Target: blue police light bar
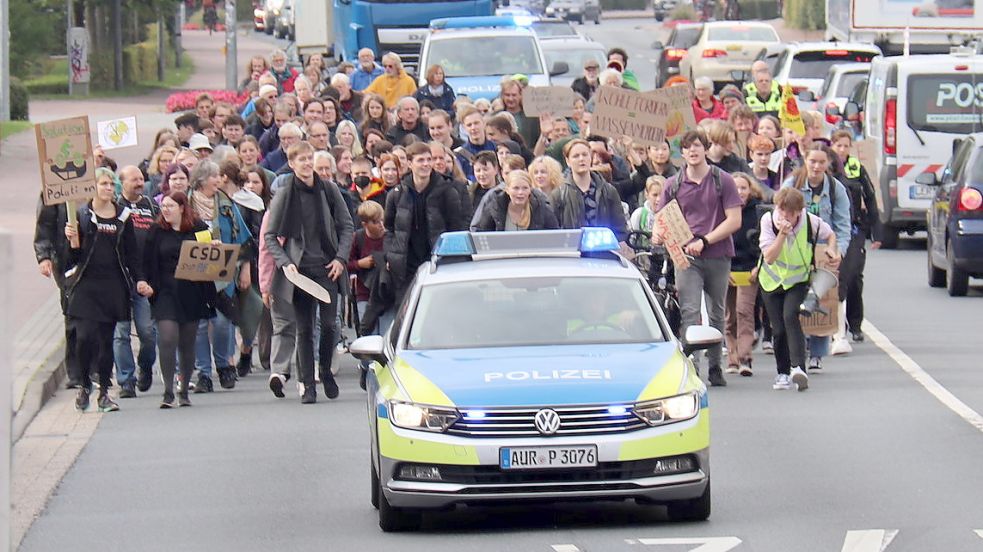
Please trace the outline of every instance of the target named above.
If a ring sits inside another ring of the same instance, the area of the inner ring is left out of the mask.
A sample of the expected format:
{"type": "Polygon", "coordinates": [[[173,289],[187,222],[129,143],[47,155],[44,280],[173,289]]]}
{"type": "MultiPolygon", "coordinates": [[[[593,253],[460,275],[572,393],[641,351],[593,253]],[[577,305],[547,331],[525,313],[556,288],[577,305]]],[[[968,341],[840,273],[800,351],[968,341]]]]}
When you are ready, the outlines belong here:
{"type": "Polygon", "coordinates": [[[616,236],[611,229],[604,227],[585,227],[583,231],[581,239],[580,248],[580,252],[610,252],[619,250],[619,244],[616,236]]]}
{"type": "Polygon", "coordinates": [[[610,229],[601,227],[590,227],[573,230],[541,230],[517,232],[447,232],[440,235],[432,253],[438,257],[471,257],[471,259],[534,256],[568,256],[586,253],[611,252],[619,250],[619,244],[615,235],[610,229]]]}
{"type": "Polygon", "coordinates": [[[431,20],[430,25],[431,30],[465,29],[472,28],[491,28],[495,27],[504,28],[527,27],[533,23],[534,18],[529,16],[472,16],[470,17],[461,17],[443,18],[431,20]]]}
{"type": "Polygon", "coordinates": [[[448,257],[471,256],[477,253],[470,232],[464,231],[457,231],[455,232],[446,232],[440,235],[434,247],[433,254],[440,257],[448,257]]]}

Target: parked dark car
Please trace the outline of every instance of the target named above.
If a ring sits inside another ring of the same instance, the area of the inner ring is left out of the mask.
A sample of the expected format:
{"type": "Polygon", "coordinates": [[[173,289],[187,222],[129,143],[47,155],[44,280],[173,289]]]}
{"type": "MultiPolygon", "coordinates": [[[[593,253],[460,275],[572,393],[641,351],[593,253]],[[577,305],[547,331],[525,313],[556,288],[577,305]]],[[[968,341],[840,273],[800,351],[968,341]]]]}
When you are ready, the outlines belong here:
{"type": "Polygon", "coordinates": [[[687,50],[697,42],[703,24],[699,23],[678,23],[672,30],[665,44],[658,42],[653,43],[653,49],[658,50],[658,60],[656,70],[656,88],[663,86],[668,79],[679,74],[679,61],[688,54],[687,50]]]}
{"type": "Polygon", "coordinates": [[[953,156],[943,170],[941,179],[933,172],[922,173],[916,179],[916,183],[935,187],[935,194],[932,204],[927,213],[927,229],[928,233],[927,252],[928,283],[933,287],[945,286],[950,296],[963,296],[967,294],[970,277],[983,278],[983,133],[976,133],[954,142],[953,156]]]}

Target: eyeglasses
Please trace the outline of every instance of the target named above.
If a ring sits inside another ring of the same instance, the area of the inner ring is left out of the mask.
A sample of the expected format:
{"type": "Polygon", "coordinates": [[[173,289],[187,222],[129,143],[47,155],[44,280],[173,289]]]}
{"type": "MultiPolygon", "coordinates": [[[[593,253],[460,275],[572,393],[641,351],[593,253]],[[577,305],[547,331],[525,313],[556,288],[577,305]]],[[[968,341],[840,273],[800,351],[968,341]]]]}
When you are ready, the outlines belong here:
{"type": "Polygon", "coordinates": [[[394,68],[397,67],[393,64],[386,64],[385,63],[384,68],[394,68]]]}
{"type": "Polygon", "coordinates": [[[587,70],[598,70],[599,68],[599,66],[595,65],[593,66],[588,66],[584,68],[587,70]]]}

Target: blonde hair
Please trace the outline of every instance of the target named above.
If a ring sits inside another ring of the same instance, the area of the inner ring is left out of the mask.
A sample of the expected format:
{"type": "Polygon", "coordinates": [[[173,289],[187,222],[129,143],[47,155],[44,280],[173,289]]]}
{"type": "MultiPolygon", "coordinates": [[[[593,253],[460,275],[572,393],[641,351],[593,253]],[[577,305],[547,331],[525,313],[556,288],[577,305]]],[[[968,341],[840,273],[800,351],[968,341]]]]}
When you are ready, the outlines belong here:
{"type": "Polygon", "coordinates": [[[356,210],[356,214],[362,223],[382,220],[384,216],[384,209],[380,204],[375,201],[370,200],[368,201],[363,201],[356,210]]]}
{"type": "MultiPolygon", "coordinates": [[[[541,156],[536,158],[529,164],[528,171],[531,176],[533,172],[537,168],[541,166],[545,167],[548,175],[548,183],[549,189],[542,190],[549,193],[563,184],[563,172],[562,165],[557,161],[551,157],[545,156],[541,156]]],[[[534,186],[536,185],[534,181],[534,186]]]]}
{"type": "Polygon", "coordinates": [[[521,155],[513,154],[509,154],[506,159],[505,163],[509,171],[520,171],[525,172],[527,167],[524,159],[521,155]]]}
{"type": "Polygon", "coordinates": [[[660,194],[664,186],[666,180],[664,176],[660,175],[652,175],[647,178],[645,185],[645,190],[646,194],[650,192],[654,189],[657,189],[660,194]]]}
{"type": "Polygon", "coordinates": [[[528,185],[532,188],[536,188],[530,175],[526,171],[520,170],[512,170],[505,178],[507,188],[520,181],[528,185]]]}
{"type": "Polygon", "coordinates": [[[338,138],[338,132],[344,128],[350,130],[354,136],[354,140],[350,150],[354,158],[363,155],[364,151],[359,135],[358,129],[352,121],[346,119],[337,124],[335,131],[335,137],[338,138]]]}
{"type": "Polygon", "coordinates": [[[172,153],[172,163],[176,160],[179,151],[176,147],[164,145],[158,148],[155,151],[150,161],[147,171],[148,175],[155,175],[162,174],[162,171],[159,166],[159,160],[162,154],[166,152],[172,153]]]}
{"type": "Polygon", "coordinates": [[[732,124],[726,121],[718,120],[713,120],[707,130],[707,137],[711,143],[722,145],[732,145],[736,143],[737,138],[737,134],[732,124]]]}
{"type": "Polygon", "coordinates": [[[753,176],[743,172],[733,172],[731,175],[734,180],[741,179],[745,180],[748,184],[750,189],[750,196],[756,199],[761,200],[765,197],[757,179],[753,177],[753,176]]]}

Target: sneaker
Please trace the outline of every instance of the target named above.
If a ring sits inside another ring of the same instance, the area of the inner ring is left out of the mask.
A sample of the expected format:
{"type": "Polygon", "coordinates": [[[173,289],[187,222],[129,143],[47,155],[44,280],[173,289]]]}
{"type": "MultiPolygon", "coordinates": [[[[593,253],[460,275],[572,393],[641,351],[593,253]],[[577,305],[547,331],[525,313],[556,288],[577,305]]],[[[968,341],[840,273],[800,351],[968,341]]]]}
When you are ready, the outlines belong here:
{"type": "Polygon", "coordinates": [[[136,389],[134,382],[129,382],[121,385],[120,388],[119,399],[137,398],[136,389]]]}
{"type": "Polygon", "coordinates": [[[189,397],[188,392],[178,392],[178,401],[179,407],[188,407],[192,406],[192,404],[189,397]]]}
{"type": "Polygon", "coordinates": [[[213,392],[213,385],[212,381],[210,377],[199,373],[198,379],[194,386],[194,393],[198,394],[203,393],[208,393],[213,392]]]}
{"type": "Polygon", "coordinates": [[[711,386],[718,387],[723,387],[727,385],[727,383],[723,375],[722,370],[718,367],[711,367],[708,371],[708,380],[711,386]]]}
{"type": "Polygon", "coordinates": [[[174,405],[175,397],[173,392],[165,391],[162,400],[160,404],[160,409],[171,409],[174,405]]]}
{"type": "Polygon", "coordinates": [[[785,374],[778,374],[775,379],[773,386],[773,390],[791,390],[791,383],[789,375],[785,374]]]}
{"type": "Polygon", "coordinates": [[[741,365],[738,372],[741,376],[745,377],[749,377],[753,376],[752,366],[750,362],[741,365]]]}
{"type": "Polygon", "coordinates": [[[807,389],[809,384],[808,385],[809,378],[805,371],[803,371],[801,367],[792,367],[790,380],[796,387],[798,391],[803,391],[807,389]]]}
{"type": "Polygon", "coordinates": [[[854,343],[864,343],[865,339],[864,334],[860,331],[851,331],[851,336],[854,343]]]}
{"type": "Polygon", "coordinates": [[[808,364],[808,372],[821,372],[823,368],[822,363],[822,359],[819,357],[810,357],[808,364]]]}
{"type": "Polygon", "coordinates": [[[239,377],[244,377],[251,373],[252,353],[240,353],[239,360],[236,367],[236,372],[239,377]]]}
{"type": "Polygon", "coordinates": [[[328,372],[324,373],[321,378],[325,394],[328,399],[334,399],[338,397],[339,393],[339,387],[335,381],[334,376],[329,370],[328,372]]]}
{"type": "Polygon", "coordinates": [[[152,369],[146,369],[138,368],[137,375],[136,388],[143,393],[149,391],[152,385],[153,380],[152,369]]]}
{"type": "Polygon", "coordinates": [[[762,351],[767,354],[774,354],[774,350],[773,343],[771,340],[766,339],[762,341],[762,351]]]}
{"type": "Polygon", "coordinates": [[[845,338],[833,338],[830,351],[832,355],[843,355],[848,354],[852,352],[852,347],[847,339],[845,338]]]}
{"type": "Polygon", "coordinates": [[[725,370],[725,373],[730,374],[735,374],[739,373],[739,370],[737,366],[729,365],[728,366],[725,370]]]}
{"type": "Polygon", "coordinates": [[[363,367],[359,367],[360,374],[359,385],[362,390],[367,390],[367,382],[366,384],[368,370],[363,367]]]}
{"type": "Polygon", "coordinates": [[[305,388],[304,392],[301,399],[301,404],[312,404],[316,403],[316,388],[315,384],[305,388]]]}
{"type": "Polygon", "coordinates": [[[70,378],[65,384],[65,389],[67,390],[74,389],[78,389],[81,387],[79,382],[77,380],[73,379],[70,378]]]}
{"type": "Polygon", "coordinates": [[[75,402],[77,410],[84,411],[88,409],[90,405],[90,390],[78,385],[78,390],[76,400],[75,402]]]}
{"type": "Polygon", "coordinates": [[[105,389],[101,389],[98,398],[98,407],[101,412],[112,412],[120,410],[118,404],[110,398],[108,391],[105,389]]]}
{"type": "Polygon", "coordinates": [[[335,375],[339,373],[341,365],[341,357],[349,352],[349,350],[346,341],[343,340],[337,344],[335,350],[331,365],[331,373],[335,375]]]}
{"type": "Polygon", "coordinates": [[[269,387],[275,397],[279,398],[283,398],[285,396],[283,390],[284,383],[286,380],[282,374],[274,373],[270,375],[268,382],[269,387]]]}
{"type": "Polygon", "coordinates": [[[223,389],[234,389],[236,382],[236,371],[234,367],[230,366],[226,366],[217,368],[220,385],[223,389]]]}

